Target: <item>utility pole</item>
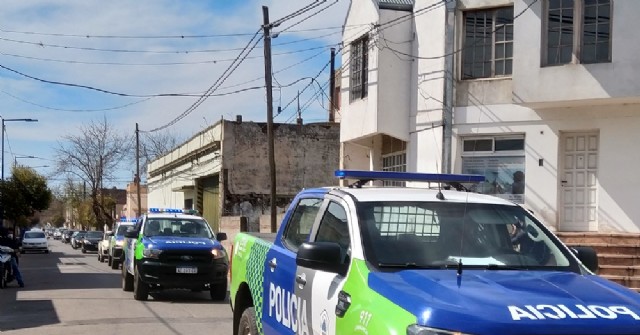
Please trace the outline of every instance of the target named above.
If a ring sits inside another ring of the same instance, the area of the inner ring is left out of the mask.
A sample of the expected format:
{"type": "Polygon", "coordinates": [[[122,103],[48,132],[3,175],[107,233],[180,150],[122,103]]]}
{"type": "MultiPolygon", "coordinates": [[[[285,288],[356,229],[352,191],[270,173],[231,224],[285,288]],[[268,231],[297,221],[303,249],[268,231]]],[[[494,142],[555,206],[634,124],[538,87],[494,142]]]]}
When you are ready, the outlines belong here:
{"type": "Polygon", "coordinates": [[[137,201],[137,206],[136,217],[139,217],[141,214],[141,201],[140,178],[140,159],[139,136],[139,127],[137,122],[136,125],[136,131],[135,129],[136,135],[136,175],[134,179],[134,184],[136,185],[137,201]]]}
{"type": "Polygon", "coordinates": [[[329,122],[335,122],[335,48],[331,48],[330,69],[330,98],[329,109],[330,107],[329,114],[329,122]]]}
{"type": "Polygon", "coordinates": [[[267,6],[262,6],[263,16],[264,51],[265,65],[265,78],[267,102],[267,122],[268,144],[268,156],[271,188],[270,186],[271,232],[277,232],[276,211],[276,180],[274,144],[273,109],[272,80],[271,39],[270,31],[272,27],[269,21],[269,14],[267,6]]]}
{"type": "Polygon", "coordinates": [[[445,75],[443,105],[443,136],[442,159],[442,173],[451,173],[452,138],[453,110],[454,69],[454,47],[455,25],[455,13],[457,1],[451,1],[446,3],[445,38],[445,75]]]}

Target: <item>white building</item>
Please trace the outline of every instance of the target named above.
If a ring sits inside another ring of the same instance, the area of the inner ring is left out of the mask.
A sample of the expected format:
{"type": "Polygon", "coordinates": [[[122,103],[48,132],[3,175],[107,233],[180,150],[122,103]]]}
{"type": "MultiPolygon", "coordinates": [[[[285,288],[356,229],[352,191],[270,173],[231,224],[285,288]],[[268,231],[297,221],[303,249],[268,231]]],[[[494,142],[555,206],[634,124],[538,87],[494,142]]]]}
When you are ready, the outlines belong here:
{"type": "Polygon", "coordinates": [[[523,203],[554,230],[563,231],[640,232],[640,208],[635,190],[640,188],[640,150],[634,148],[640,141],[640,45],[639,40],[640,22],[634,16],[640,12],[640,2],[628,0],[609,1],[601,0],[352,0],[343,35],[341,168],[444,172],[449,159],[451,173],[483,173],[489,180],[478,189],[523,203]],[[453,21],[452,70],[446,66],[447,7],[452,9],[453,21]],[[452,116],[450,123],[444,117],[446,76],[453,73],[452,116]],[[451,147],[447,151],[445,130],[451,123],[451,147]],[[514,176],[526,176],[525,188],[520,187],[514,176]]]}

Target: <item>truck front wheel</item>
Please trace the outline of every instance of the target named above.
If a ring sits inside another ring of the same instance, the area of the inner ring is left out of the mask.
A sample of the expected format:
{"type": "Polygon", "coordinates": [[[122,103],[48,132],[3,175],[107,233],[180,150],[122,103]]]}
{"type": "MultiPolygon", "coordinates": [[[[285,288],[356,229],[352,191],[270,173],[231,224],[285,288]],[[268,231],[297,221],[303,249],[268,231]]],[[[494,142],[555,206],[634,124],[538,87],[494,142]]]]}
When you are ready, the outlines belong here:
{"type": "Polygon", "coordinates": [[[251,307],[246,308],[243,313],[239,322],[238,329],[238,335],[255,335],[259,334],[257,329],[255,311],[254,306],[249,306],[251,307]]]}
{"type": "Polygon", "coordinates": [[[134,282],[133,288],[134,294],[134,299],[140,301],[147,301],[149,292],[149,288],[148,284],[144,283],[142,280],[139,272],[137,266],[136,266],[134,270],[134,278],[133,282],[134,282]]]}
{"type": "Polygon", "coordinates": [[[215,301],[223,301],[226,299],[227,291],[227,283],[225,280],[225,282],[217,284],[211,284],[210,291],[211,299],[215,301]]]}
{"type": "Polygon", "coordinates": [[[122,287],[123,291],[133,291],[134,286],[133,277],[127,270],[125,266],[123,264],[122,271],[122,287]]]}

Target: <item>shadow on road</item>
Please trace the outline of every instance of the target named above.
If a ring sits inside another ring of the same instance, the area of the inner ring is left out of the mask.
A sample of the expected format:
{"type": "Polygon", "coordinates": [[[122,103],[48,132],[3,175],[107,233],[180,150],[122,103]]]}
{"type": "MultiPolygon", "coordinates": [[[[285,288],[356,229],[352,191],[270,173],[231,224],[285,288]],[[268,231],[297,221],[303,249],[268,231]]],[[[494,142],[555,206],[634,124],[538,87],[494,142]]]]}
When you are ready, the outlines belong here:
{"type": "MultiPolygon", "coordinates": [[[[120,274],[94,260],[97,256],[90,254],[71,255],[60,252],[51,252],[47,254],[30,253],[21,256],[19,264],[26,288],[19,288],[15,281],[11,282],[7,288],[0,291],[0,332],[3,331],[30,328],[61,323],[54,306],[52,300],[38,299],[34,293],[36,291],[45,291],[87,289],[111,289],[120,287],[120,274]]],[[[73,297],[73,292],[69,292],[70,297],[73,297]]]]}

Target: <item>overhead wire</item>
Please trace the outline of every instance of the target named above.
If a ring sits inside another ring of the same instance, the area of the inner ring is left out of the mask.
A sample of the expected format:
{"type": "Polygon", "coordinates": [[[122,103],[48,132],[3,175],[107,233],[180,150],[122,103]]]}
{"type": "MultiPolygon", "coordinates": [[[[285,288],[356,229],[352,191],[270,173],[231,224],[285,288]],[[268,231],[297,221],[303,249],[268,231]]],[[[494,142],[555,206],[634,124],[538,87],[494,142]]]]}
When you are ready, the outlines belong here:
{"type": "Polygon", "coordinates": [[[155,132],[169,127],[178,122],[192,112],[198,107],[230,76],[251,52],[262,39],[262,37],[256,39],[259,35],[261,29],[258,29],[254,35],[237,58],[237,61],[233,62],[204,94],[195,102],[183,112],[171,121],[163,126],[157,127],[146,132],[155,132]]]}

